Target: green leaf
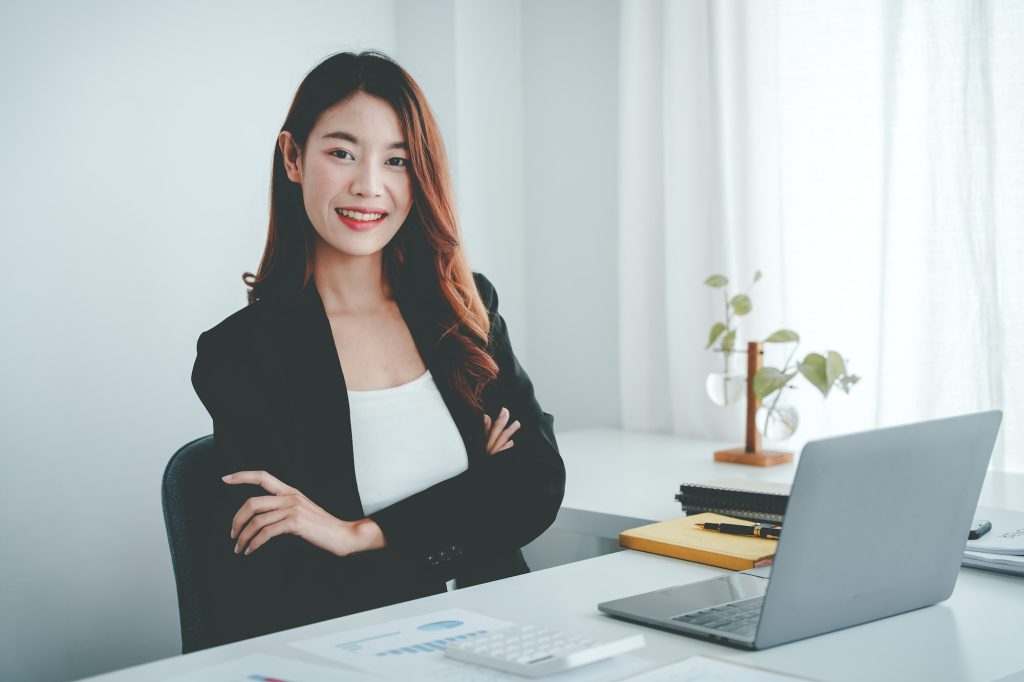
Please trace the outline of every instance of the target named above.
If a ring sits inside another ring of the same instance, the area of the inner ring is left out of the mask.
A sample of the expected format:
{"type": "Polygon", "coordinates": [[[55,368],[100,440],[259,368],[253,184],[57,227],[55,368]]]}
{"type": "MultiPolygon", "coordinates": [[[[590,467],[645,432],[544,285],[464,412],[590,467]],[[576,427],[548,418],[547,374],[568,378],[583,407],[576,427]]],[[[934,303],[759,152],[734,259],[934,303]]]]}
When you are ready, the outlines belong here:
{"type": "Polygon", "coordinates": [[[799,363],[799,372],[827,398],[831,385],[827,378],[826,359],[821,355],[816,353],[812,353],[807,355],[803,361],[799,363]]]}
{"type": "Polygon", "coordinates": [[[708,277],[704,283],[709,286],[716,288],[720,288],[726,286],[728,283],[728,278],[722,275],[717,274],[708,277]]]}
{"type": "Polygon", "coordinates": [[[846,374],[845,363],[841,355],[834,351],[828,351],[826,363],[826,379],[830,387],[842,376],[846,374]]]}
{"type": "Polygon", "coordinates": [[[761,271],[757,270],[755,273],[753,281],[755,282],[755,283],[761,279],[762,275],[761,271]]]}
{"type": "Polygon", "coordinates": [[[729,302],[736,314],[740,316],[745,315],[751,311],[752,305],[750,298],[745,294],[738,294],[729,302]]]}
{"type": "Polygon", "coordinates": [[[774,343],[797,342],[799,341],[799,335],[795,332],[790,330],[782,329],[775,332],[766,339],[765,338],[764,343],[774,343]]]}
{"type": "Polygon", "coordinates": [[[767,396],[784,387],[796,374],[796,371],[788,375],[777,369],[770,367],[762,367],[756,374],[753,381],[753,391],[758,400],[764,400],[767,396]]]}
{"type": "Polygon", "coordinates": [[[732,351],[734,346],[735,338],[736,334],[736,330],[730,330],[725,336],[722,341],[721,346],[722,350],[727,353],[732,351]]]}
{"type": "Polygon", "coordinates": [[[710,333],[708,342],[706,348],[710,348],[727,328],[724,323],[718,322],[712,328],[710,333]]]}

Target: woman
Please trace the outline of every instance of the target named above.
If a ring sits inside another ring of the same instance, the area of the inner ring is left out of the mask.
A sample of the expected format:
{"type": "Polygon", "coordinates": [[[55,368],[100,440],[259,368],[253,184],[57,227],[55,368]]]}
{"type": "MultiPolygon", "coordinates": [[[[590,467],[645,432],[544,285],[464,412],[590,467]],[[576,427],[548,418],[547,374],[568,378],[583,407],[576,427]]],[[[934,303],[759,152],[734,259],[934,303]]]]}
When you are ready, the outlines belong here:
{"type": "Polygon", "coordinates": [[[210,605],[208,647],[444,591],[453,578],[460,587],[528,572],[520,549],[550,526],[563,498],[565,473],[553,430],[553,418],[539,408],[530,380],[514,356],[492,284],[468,266],[456,220],[448,166],[440,132],[422,92],[404,69],[377,52],[334,54],[310,72],[299,87],[275,146],[269,232],[258,274],[245,273],[250,304],[200,336],[192,381],[213,420],[216,467],[224,482],[214,495],[203,602],[210,605]]]}

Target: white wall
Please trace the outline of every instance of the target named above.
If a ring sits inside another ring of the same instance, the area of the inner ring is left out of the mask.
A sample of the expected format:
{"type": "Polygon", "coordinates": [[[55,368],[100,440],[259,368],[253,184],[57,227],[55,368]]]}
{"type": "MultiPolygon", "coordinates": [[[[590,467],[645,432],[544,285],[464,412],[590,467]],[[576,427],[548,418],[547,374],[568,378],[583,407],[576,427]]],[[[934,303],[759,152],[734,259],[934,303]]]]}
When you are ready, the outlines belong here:
{"type": "Polygon", "coordinates": [[[531,0],[524,5],[525,138],[527,273],[527,324],[529,328],[529,371],[544,409],[555,416],[556,431],[597,425],[619,427],[618,294],[617,168],[619,0],[531,0]]]}
{"type": "Polygon", "coordinates": [[[543,408],[556,416],[556,430],[618,423],[615,189],[618,5],[615,0],[502,0],[484,4],[467,0],[327,1],[288,6],[267,2],[174,3],[21,3],[0,4],[0,125],[3,131],[0,196],[5,216],[0,235],[0,679],[63,681],[176,654],[180,650],[176,596],[160,506],[159,481],[169,455],[188,440],[210,432],[210,421],[189,380],[197,335],[246,303],[240,273],[256,268],[265,236],[270,166],[276,136],[297,84],[315,63],[336,50],[376,48],[396,57],[419,81],[439,118],[452,161],[460,214],[473,267],[494,280],[518,356],[532,376],[543,408]]]}
{"type": "Polygon", "coordinates": [[[270,162],[276,136],[299,81],[322,58],[341,49],[395,49],[395,12],[392,2],[323,0],[295,6],[276,2],[145,3],[5,2],[0,6],[0,126],[2,130],[0,288],[0,674],[2,680],[65,680],[180,653],[177,606],[160,502],[160,479],[169,456],[186,441],[211,432],[210,419],[190,386],[197,334],[245,304],[240,272],[256,267],[266,230],[270,162]]]}

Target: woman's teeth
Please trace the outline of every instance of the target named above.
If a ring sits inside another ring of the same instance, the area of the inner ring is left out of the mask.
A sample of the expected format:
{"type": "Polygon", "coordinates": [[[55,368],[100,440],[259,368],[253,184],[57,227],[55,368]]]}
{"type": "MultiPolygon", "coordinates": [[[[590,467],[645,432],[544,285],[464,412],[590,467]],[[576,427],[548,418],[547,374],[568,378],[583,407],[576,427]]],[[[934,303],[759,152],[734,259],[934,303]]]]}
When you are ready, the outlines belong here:
{"type": "Polygon", "coordinates": [[[354,220],[363,221],[376,221],[383,217],[386,214],[380,213],[372,213],[366,214],[354,211],[343,209],[337,210],[337,212],[341,215],[354,220]]]}

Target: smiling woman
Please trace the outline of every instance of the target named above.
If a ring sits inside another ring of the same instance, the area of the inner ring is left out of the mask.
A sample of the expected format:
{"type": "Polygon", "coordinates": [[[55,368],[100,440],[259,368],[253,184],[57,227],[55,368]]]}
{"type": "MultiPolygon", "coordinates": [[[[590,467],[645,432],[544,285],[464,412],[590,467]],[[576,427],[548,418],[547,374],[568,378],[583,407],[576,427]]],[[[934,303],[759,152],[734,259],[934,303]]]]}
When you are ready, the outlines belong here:
{"type": "Polygon", "coordinates": [[[203,648],[444,591],[452,579],[460,587],[528,572],[520,549],[552,524],[564,494],[565,473],[549,414],[542,411],[528,377],[512,351],[495,289],[484,275],[470,271],[454,211],[448,163],[439,130],[422,92],[405,71],[380,53],[338,53],[317,66],[302,82],[275,144],[268,237],[258,274],[244,273],[250,304],[200,336],[192,380],[213,421],[215,470],[224,485],[210,506],[208,542],[201,554],[205,635],[193,648],[203,648]]]}
{"type": "Polygon", "coordinates": [[[386,100],[357,90],[352,96],[323,112],[312,133],[307,153],[301,154],[291,132],[281,131],[279,139],[288,178],[302,186],[305,209],[316,232],[317,253],[320,258],[369,255],[379,251],[388,244],[406,220],[412,205],[412,189],[408,169],[408,145],[403,140],[401,123],[395,111],[386,100]],[[358,203],[337,205],[349,195],[358,203]]]}

